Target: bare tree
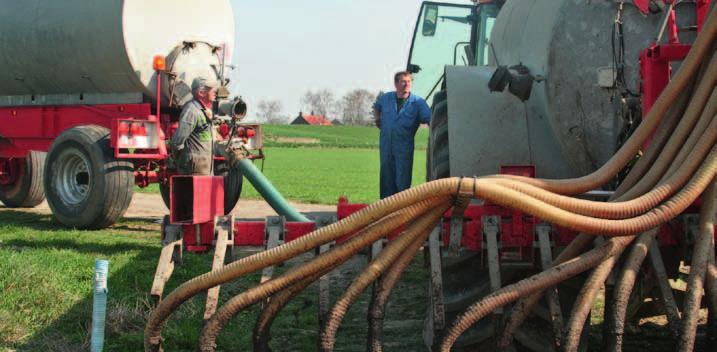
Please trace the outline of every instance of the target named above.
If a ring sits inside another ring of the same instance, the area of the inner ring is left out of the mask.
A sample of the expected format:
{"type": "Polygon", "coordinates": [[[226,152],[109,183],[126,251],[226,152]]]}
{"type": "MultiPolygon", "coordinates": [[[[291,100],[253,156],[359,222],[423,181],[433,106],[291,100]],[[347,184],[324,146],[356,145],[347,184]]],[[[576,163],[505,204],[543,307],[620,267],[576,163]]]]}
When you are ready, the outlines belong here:
{"type": "Polygon", "coordinates": [[[258,103],[257,109],[257,113],[258,117],[267,123],[272,124],[279,124],[286,123],[284,116],[281,116],[281,112],[283,108],[281,102],[277,100],[263,100],[258,103]]]}
{"type": "Polygon", "coordinates": [[[372,104],[376,97],[372,93],[365,89],[354,89],[342,97],[340,105],[343,121],[348,124],[360,125],[365,124],[370,121],[372,104]]]}
{"type": "Polygon", "coordinates": [[[306,112],[311,112],[315,115],[327,116],[331,113],[333,108],[335,105],[335,98],[333,92],[327,89],[322,89],[314,92],[310,90],[305,93],[301,100],[306,112]]]}

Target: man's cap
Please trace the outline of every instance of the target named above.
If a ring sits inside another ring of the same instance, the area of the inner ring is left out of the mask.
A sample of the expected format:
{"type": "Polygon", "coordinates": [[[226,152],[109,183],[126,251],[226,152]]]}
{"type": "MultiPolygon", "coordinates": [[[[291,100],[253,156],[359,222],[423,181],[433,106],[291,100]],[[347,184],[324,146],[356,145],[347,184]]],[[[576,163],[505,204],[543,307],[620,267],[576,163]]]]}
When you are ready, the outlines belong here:
{"type": "Polygon", "coordinates": [[[205,77],[200,76],[193,79],[192,83],[191,88],[193,91],[203,87],[210,88],[219,88],[219,83],[217,80],[213,80],[205,78],[205,77]]]}

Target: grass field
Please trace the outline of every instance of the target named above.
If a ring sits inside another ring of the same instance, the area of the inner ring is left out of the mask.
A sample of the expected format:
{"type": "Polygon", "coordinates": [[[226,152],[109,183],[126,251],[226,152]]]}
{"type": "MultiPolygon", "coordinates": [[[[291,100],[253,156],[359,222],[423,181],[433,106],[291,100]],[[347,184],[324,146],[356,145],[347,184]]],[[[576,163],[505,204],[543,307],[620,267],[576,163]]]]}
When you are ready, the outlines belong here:
{"type": "MultiPolygon", "coordinates": [[[[280,146],[300,146],[323,147],[348,148],[365,148],[374,149],[378,148],[379,138],[379,130],[374,127],[350,126],[319,126],[297,125],[264,125],[263,130],[265,138],[265,145],[269,147],[280,146]]],[[[425,150],[427,142],[428,128],[419,128],[416,137],[416,149],[421,150],[425,150]]]]}
{"type": "MultiPolygon", "coordinates": [[[[79,351],[88,349],[92,307],[91,293],[94,258],[110,259],[109,292],[105,351],[136,351],[142,349],[144,324],[152,305],[148,295],[159,251],[159,226],[152,222],[123,222],[105,231],[80,231],[59,229],[49,216],[5,210],[0,212],[0,319],[0,351],[79,351]]],[[[422,345],[420,336],[427,292],[427,278],[419,256],[397,289],[386,324],[386,345],[409,350],[418,350],[422,345]]],[[[276,351],[314,351],[316,345],[318,289],[313,285],[288,305],[274,323],[272,346],[276,351]]],[[[200,295],[183,305],[163,331],[166,351],[195,351],[202,322],[205,295],[200,295]]],[[[358,351],[363,349],[366,331],[365,314],[368,298],[366,293],[349,313],[339,334],[337,351],[358,351]]],[[[250,333],[259,310],[255,307],[235,318],[218,339],[220,350],[250,351],[250,333]]],[[[211,256],[186,254],[182,265],[177,268],[164,293],[169,292],[180,283],[209,270],[211,256]]],[[[365,262],[365,257],[359,257],[332,276],[332,296],[335,300],[349,280],[365,262]]],[[[225,301],[258,281],[258,273],[221,287],[221,300],[225,301]]],[[[292,267],[289,262],[280,272],[292,267]]]]}
{"type": "MultiPolygon", "coordinates": [[[[340,196],[345,195],[350,201],[366,203],[379,200],[379,165],[378,132],[377,128],[349,126],[304,126],[270,125],[265,127],[264,133],[271,139],[284,141],[280,143],[269,142],[265,150],[266,158],[263,162],[263,173],[287,199],[301,202],[319,204],[335,204],[340,196]],[[302,141],[301,138],[315,138],[321,143],[290,143],[286,141],[302,141]]],[[[427,129],[421,128],[416,135],[416,150],[414,155],[413,184],[419,184],[425,181],[425,166],[427,129]]],[[[260,199],[260,196],[249,183],[245,181],[241,199],[260,199]]],[[[157,186],[150,186],[140,192],[158,192],[157,186]]],[[[257,167],[262,167],[262,161],[256,161],[257,167]]]]}

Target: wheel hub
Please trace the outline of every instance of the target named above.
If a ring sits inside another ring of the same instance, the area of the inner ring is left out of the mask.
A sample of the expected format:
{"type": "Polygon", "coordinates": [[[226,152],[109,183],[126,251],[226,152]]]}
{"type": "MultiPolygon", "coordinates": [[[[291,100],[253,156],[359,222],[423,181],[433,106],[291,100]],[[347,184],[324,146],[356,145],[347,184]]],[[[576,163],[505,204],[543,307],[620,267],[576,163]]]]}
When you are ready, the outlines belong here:
{"type": "Polygon", "coordinates": [[[60,157],[57,163],[57,172],[56,177],[53,181],[56,190],[61,199],[67,204],[75,205],[79,204],[88,197],[91,186],[91,171],[89,167],[89,162],[83,154],[75,150],[66,150],[60,157]]]}
{"type": "Polygon", "coordinates": [[[0,186],[6,186],[14,184],[17,180],[19,176],[20,168],[20,160],[15,158],[11,158],[7,159],[0,159],[0,186]]]}

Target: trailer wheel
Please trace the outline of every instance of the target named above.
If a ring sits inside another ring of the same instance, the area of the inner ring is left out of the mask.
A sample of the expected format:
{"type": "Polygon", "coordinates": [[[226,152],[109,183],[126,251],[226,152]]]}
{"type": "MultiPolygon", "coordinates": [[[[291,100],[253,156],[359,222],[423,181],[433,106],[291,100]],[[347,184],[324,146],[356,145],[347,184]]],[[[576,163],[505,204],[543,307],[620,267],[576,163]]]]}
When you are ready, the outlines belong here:
{"type": "Polygon", "coordinates": [[[115,159],[111,148],[108,129],[97,126],[79,126],[64,131],[53,143],[48,154],[45,170],[44,184],[48,202],[56,219],[65,226],[83,229],[100,229],[110,226],[123,216],[129,205],[133,195],[134,175],[134,168],[131,162],[115,159]]]}
{"type": "Polygon", "coordinates": [[[0,174],[0,200],[6,207],[13,208],[31,208],[37,206],[45,199],[45,195],[43,187],[43,170],[46,156],[45,152],[30,151],[25,159],[8,159],[0,160],[0,167],[6,174],[0,174]]]}
{"type": "MultiPolygon", "coordinates": [[[[224,206],[225,214],[230,214],[240,199],[243,183],[243,175],[240,169],[235,167],[231,169],[227,167],[225,162],[219,161],[214,164],[214,174],[217,176],[224,176],[224,206]]],[[[161,196],[164,203],[169,210],[170,206],[170,195],[169,182],[165,183],[160,183],[159,186],[161,196]]]]}
{"type": "Polygon", "coordinates": [[[224,200],[225,214],[230,214],[236,205],[240,198],[243,185],[243,174],[239,168],[237,167],[230,168],[225,162],[215,162],[214,173],[217,176],[224,176],[224,191],[225,189],[224,200]]]}

